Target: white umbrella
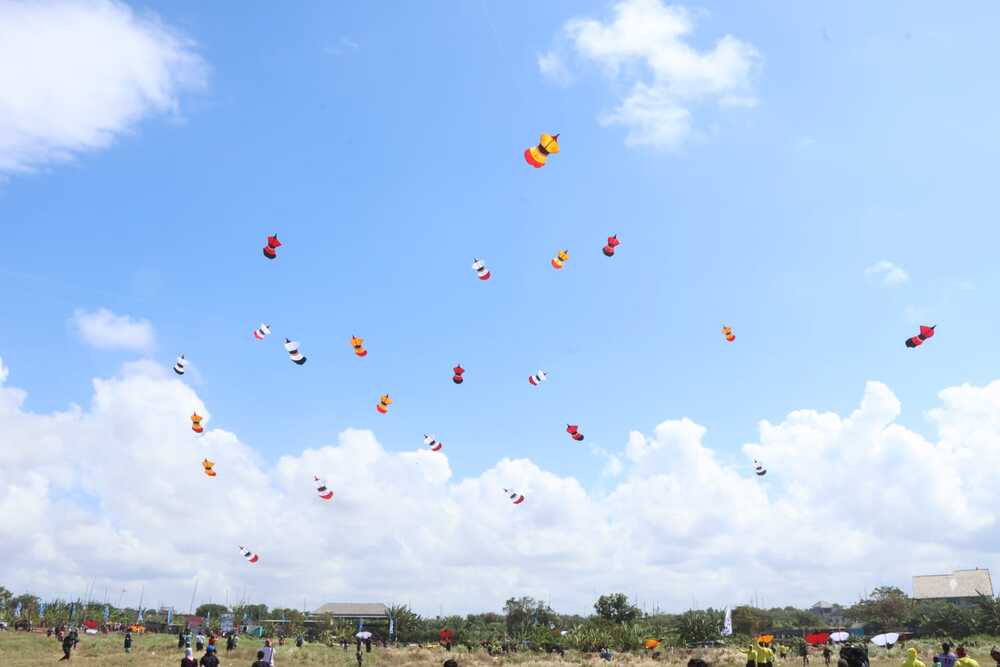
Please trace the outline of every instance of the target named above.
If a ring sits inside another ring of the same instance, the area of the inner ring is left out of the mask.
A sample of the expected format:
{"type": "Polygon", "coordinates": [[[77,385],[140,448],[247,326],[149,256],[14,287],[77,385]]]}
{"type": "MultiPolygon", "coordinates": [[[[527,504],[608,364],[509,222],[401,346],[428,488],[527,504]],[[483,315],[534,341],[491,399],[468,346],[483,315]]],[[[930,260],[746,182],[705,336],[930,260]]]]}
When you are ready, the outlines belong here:
{"type": "Polygon", "coordinates": [[[355,637],[360,638],[358,639],[366,640],[372,637],[372,633],[368,631],[362,631],[357,633],[356,633],[355,637]]]}
{"type": "Polygon", "coordinates": [[[877,646],[886,647],[894,645],[899,640],[899,633],[886,633],[877,635],[871,638],[871,642],[877,646]]]}
{"type": "Polygon", "coordinates": [[[849,633],[844,631],[838,631],[830,634],[830,639],[835,642],[841,642],[849,640],[849,633]]]}

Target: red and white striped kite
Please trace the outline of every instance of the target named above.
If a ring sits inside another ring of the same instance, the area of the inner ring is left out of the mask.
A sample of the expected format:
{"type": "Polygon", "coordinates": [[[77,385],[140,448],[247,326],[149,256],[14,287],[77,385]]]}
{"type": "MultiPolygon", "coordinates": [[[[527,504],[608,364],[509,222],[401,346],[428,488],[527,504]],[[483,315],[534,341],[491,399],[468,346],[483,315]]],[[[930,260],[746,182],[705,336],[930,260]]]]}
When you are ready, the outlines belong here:
{"type": "Polygon", "coordinates": [[[436,452],[440,451],[443,447],[443,443],[435,440],[432,436],[425,434],[424,439],[424,443],[429,447],[431,451],[436,452]]]}
{"type": "Polygon", "coordinates": [[[523,495],[513,490],[504,488],[504,492],[507,493],[509,497],[514,505],[518,505],[524,502],[525,498],[523,495]]]}
{"type": "Polygon", "coordinates": [[[476,258],[471,267],[476,271],[478,279],[485,281],[491,279],[491,273],[482,260],[476,258]]]}
{"type": "Polygon", "coordinates": [[[253,332],[253,336],[258,340],[263,340],[267,336],[271,334],[271,330],[267,324],[262,324],[253,332]]]}
{"type": "Polygon", "coordinates": [[[325,482],[318,477],[314,476],[314,480],[317,485],[317,491],[320,498],[325,501],[328,501],[332,499],[334,494],[332,490],[328,489],[325,482]]]}
{"type": "Polygon", "coordinates": [[[536,374],[529,376],[528,380],[531,385],[536,386],[543,382],[547,379],[547,375],[544,371],[540,370],[536,374]]]}
{"type": "Polygon", "coordinates": [[[259,559],[258,555],[247,548],[241,545],[240,544],[239,548],[245,560],[252,564],[257,563],[259,559]]]}

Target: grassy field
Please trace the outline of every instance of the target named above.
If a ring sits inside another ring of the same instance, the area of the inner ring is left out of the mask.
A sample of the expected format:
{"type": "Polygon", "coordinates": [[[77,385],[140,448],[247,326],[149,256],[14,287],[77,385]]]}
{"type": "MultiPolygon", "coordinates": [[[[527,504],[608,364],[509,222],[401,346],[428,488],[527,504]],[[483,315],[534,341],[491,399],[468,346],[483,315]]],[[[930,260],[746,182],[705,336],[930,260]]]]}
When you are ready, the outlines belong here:
{"type": "MultiPolygon", "coordinates": [[[[522,652],[508,657],[492,657],[482,652],[468,653],[464,650],[455,650],[450,654],[439,648],[405,648],[383,649],[373,647],[372,652],[363,654],[365,667],[440,667],[448,657],[456,659],[461,667],[484,667],[488,665],[519,665],[526,667],[549,665],[665,665],[684,666],[690,657],[701,657],[715,667],[744,667],[743,654],[731,649],[723,649],[691,651],[678,649],[665,651],[660,661],[638,654],[615,654],[611,664],[600,659],[596,655],[567,652],[564,658],[522,652]]],[[[83,636],[71,660],[70,665],[153,667],[179,665],[184,652],[176,648],[176,638],[163,635],[136,635],[131,654],[124,654],[121,635],[95,637],[83,636]]],[[[32,667],[56,663],[62,656],[61,645],[56,639],[37,634],[0,632],[0,666],[5,667],[32,667]]],[[[288,644],[279,648],[275,667],[313,667],[326,666],[357,667],[353,645],[346,651],[310,643],[301,648],[288,644]]],[[[249,667],[255,659],[256,652],[262,645],[262,641],[243,638],[238,650],[227,655],[224,649],[220,652],[221,664],[227,667],[249,667]]],[[[896,648],[887,656],[882,649],[871,651],[872,667],[899,667],[903,661],[901,649],[896,648]]],[[[969,653],[980,662],[981,667],[995,667],[989,656],[990,641],[980,641],[969,653]]],[[[924,661],[929,667],[934,644],[929,641],[916,644],[924,661]]],[[[801,659],[780,660],[777,667],[802,667],[801,659]]],[[[823,667],[823,660],[818,654],[810,658],[810,667],[823,667]]]]}

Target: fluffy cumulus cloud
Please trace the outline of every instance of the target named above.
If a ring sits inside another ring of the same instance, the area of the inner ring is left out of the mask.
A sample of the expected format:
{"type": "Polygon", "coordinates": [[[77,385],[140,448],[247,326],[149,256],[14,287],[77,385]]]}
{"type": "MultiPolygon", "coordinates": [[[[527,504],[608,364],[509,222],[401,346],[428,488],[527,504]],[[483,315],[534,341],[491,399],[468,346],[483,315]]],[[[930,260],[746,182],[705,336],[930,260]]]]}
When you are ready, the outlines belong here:
{"type": "Polygon", "coordinates": [[[128,349],[142,351],[148,351],[154,343],[154,332],[152,324],[146,320],[137,320],[127,315],[117,315],[106,308],[101,308],[95,311],[77,309],[70,321],[73,327],[84,342],[99,349],[128,349]]]}
{"type": "MultiPolygon", "coordinates": [[[[706,50],[697,49],[692,43],[695,24],[692,13],[682,6],[666,5],[659,0],[621,0],[614,5],[612,18],[606,22],[592,18],[573,18],[564,25],[562,36],[577,55],[600,66],[609,78],[624,83],[629,90],[616,107],[604,113],[600,120],[605,125],[621,125],[627,128],[626,145],[677,148],[694,133],[693,110],[697,107],[750,107],[756,105],[752,78],[760,62],[760,55],[752,45],[731,35],[725,35],[706,50]]],[[[538,64],[543,74],[562,81],[568,79],[568,71],[557,51],[539,55],[538,64]]]]}
{"type": "Polygon", "coordinates": [[[207,599],[245,588],[270,606],[341,600],[410,601],[424,612],[498,609],[511,594],[547,597],[562,611],[586,611],[596,591],[633,590],[640,581],[644,597],[679,610],[692,599],[719,606],[747,599],[755,589],[771,590],[785,602],[802,604],[861,590],[875,573],[903,586],[911,574],[991,562],[1000,549],[992,472],[1000,465],[1000,384],[946,388],[928,417],[937,434],[932,441],[895,423],[902,406],[887,386],[870,381],[858,408],[846,416],[801,409],[778,423],[761,422],[758,441],[726,457],[705,447],[706,428],[686,419],[663,422],[651,433],[632,432],[616,454],[610,489],[601,493],[525,459],[504,459],[473,477],[455,478],[447,457],[424,450],[390,451],[369,431],[347,429],[325,447],[289,452],[273,463],[265,460],[234,433],[213,426],[211,411],[190,387],[153,362],[133,362],[111,378],[94,380],[91,404],[43,415],[25,409],[26,393],[9,385],[17,370],[0,372],[0,418],[4,423],[0,473],[0,584],[52,596],[82,590],[96,577],[99,586],[145,588],[147,597],[184,607],[196,576],[207,599]],[[329,505],[317,499],[312,479],[318,473],[337,494],[329,505]],[[192,409],[205,416],[206,433],[195,438],[188,427],[192,409]],[[236,548],[243,543],[262,555],[255,567],[243,562],[236,548]],[[527,496],[527,503],[514,507],[500,489],[512,486],[527,496]],[[199,463],[206,456],[216,462],[217,478],[203,476],[199,463]],[[752,474],[750,459],[765,461],[770,473],[761,480],[752,474]]]}
{"type": "Polygon", "coordinates": [[[139,15],[123,3],[112,0],[55,0],[48,2],[13,1],[0,3],[0,102],[0,174],[29,171],[43,165],[68,160],[78,153],[105,147],[148,114],[177,111],[180,93],[203,85],[207,68],[189,40],[153,16],[139,15]]]}
{"type": "Polygon", "coordinates": [[[866,279],[873,283],[876,283],[884,287],[898,287],[909,281],[909,275],[903,268],[888,260],[882,260],[873,264],[865,269],[865,275],[866,279]]]}

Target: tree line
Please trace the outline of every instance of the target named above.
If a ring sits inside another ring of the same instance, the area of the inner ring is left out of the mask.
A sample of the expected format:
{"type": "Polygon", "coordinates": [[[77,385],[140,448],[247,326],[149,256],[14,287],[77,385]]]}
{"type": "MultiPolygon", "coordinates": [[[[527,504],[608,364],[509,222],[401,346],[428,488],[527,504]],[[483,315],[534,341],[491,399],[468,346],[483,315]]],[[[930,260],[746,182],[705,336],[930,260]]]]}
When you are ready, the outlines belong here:
{"type": "MultiPolygon", "coordinates": [[[[604,646],[620,650],[639,649],[645,639],[656,638],[668,645],[683,645],[727,639],[731,643],[748,643],[755,634],[776,629],[816,630],[828,627],[824,620],[812,612],[791,607],[763,609],[747,605],[732,608],[733,637],[721,638],[724,609],[690,610],[679,614],[643,613],[623,592],[601,595],[593,604],[593,615],[559,614],[546,603],[531,597],[509,598],[501,613],[491,612],[461,616],[423,617],[403,604],[388,608],[396,640],[405,643],[437,642],[440,630],[449,629],[456,644],[473,647],[510,643],[595,650],[604,646]]],[[[959,639],[978,634],[1000,635],[1000,598],[981,596],[968,606],[913,600],[897,587],[879,587],[852,606],[834,608],[846,621],[863,623],[866,636],[885,631],[909,631],[925,636],[941,636],[959,639]]],[[[217,628],[222,614],[233,614],[236,624],[282,620],[274,628],[290,637],[305,632],[321,640],[354,635],[357,622],[327,618],[288,608],[269,608],[264,604],[227,606],[219,604],[202,604],[196,609],[195,615],[212,619],[211,626],[217,628]]],[[[134,623],[139,610],[102,604],[56,600],[46,603],[45,620],[47,625],[69,624],[71,614],[77,623],[86,618],[102,620],[107,606],[109,623],[134,623]]],[[[20,618],[39,620],[41,599],[31,595],[15,596],[0,586],[0,619],[13,620],[15,609],[20,609],[20,618]]],[[[366,621],[365,626],[379,637],[389,637],[389,620],[366,621]]],[[[144,620],[166,624],[162,614],[146,610],[144,620]]],[[[185,615],[177,614],[174,623],[183,624],[185,615]]]]}

